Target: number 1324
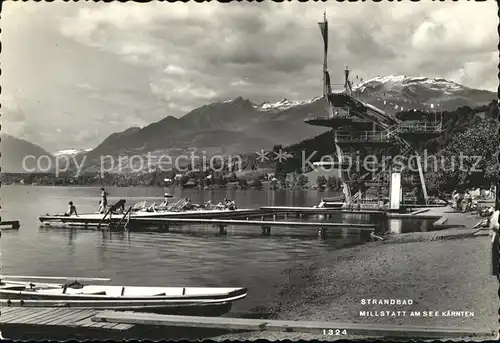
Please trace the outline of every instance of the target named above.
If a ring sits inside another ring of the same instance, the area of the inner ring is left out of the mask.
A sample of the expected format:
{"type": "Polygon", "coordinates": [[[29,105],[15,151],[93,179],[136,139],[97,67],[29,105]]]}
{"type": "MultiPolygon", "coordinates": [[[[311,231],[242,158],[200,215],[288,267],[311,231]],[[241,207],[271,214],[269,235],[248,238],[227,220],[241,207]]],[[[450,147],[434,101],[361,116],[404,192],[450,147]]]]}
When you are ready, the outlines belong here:
{"type": "Polygon", "coordinates": [[[322,330],[324,335],[331,335],[329,336],[336,335],[347,335],[347,331],[344,329],[345,330],[337,329],[324,329],[322,330]]]}

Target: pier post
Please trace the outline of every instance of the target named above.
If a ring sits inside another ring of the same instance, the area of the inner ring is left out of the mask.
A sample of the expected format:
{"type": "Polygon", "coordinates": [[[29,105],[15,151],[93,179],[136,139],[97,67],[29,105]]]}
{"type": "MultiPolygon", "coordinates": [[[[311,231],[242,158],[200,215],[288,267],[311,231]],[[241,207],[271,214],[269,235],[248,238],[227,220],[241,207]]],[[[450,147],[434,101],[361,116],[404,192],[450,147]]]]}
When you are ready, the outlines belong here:
{"type": "Polygon", "coordinates": [[[327,236],[327,229],[325,228],[320,228],[319,233],[318,231],[318,235],[322,238],[326,238],[327,236]]]}
{"type": "Polygon", "coordinates": [[[227,230],[225,229],[225,225],[219,225],[219,234],[221,235],[225,235],[227,234],[227,230]]]}
{"type": "Polygon", "coordinates": [[[271,227],[269,226],[262,226],[262,235],[266,236],[270,236],[271,232],[271,227]]]}

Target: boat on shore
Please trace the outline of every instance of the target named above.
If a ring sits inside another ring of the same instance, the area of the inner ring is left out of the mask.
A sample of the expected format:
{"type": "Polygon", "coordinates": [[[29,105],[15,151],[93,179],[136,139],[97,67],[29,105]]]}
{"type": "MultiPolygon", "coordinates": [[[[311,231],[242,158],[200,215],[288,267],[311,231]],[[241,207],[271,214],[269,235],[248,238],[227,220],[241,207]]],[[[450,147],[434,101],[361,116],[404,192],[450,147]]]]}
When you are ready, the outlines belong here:
{"type": "Polygon", "coordinates": [[[245,298],[247,294],[247,288],[199,287],[146,287],[130,286],[84,285],[78,281],[63,284],[51,283],[41,283],[34,281],[19,281],[3,280],[0,284],[0,298],[3,306],[44,307],[67,307],[83,309],[137,311],[153,313],[185,315],[220,316],[230,311],[233,302],[245,298]]]}

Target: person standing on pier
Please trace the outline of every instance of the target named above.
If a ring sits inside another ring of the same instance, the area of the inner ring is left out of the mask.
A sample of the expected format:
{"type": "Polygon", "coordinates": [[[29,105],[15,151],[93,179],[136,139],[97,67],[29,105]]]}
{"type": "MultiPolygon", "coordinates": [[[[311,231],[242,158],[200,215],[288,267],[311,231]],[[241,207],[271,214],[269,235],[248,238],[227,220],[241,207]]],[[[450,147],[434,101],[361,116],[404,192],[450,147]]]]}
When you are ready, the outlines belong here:
{"type": "Polygon", "coordinates": [[[107,208],[107,197],[108,193],[106,192],[104,188],[101,188],[101,197],[99,209],[99,213],[105,213],[107,208]]]}

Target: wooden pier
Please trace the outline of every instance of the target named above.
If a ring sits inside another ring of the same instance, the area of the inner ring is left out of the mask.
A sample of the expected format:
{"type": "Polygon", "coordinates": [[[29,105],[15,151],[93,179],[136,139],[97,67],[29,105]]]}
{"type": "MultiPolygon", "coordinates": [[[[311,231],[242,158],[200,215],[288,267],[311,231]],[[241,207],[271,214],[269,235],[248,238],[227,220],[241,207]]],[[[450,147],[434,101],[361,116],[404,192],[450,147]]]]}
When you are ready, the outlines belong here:
{"type": "Polygon", "coordinates": [[[271,227],[289,228],[300,227],[314,228],[319,229],[322,236],[325,236],[328,229],[336,229],[373,232],[377,225],[371,224],[343,223],[313,222],[272,221],[257,220],[213,219],[176,218],[134,218],[130,220],[130,224],[144,223],[157,226],[162,229],[168,231],[170,225],[180,225],[199,224],[212,225],[218,227],[220,234],[226,234],[227,232],[225,228],[228,226],[256,226],[261,227],[263,235],[270,235],[271,231],[271,227]]]}
{"type": "Polygon", "coordinates": [[[164,315],[133,312],[103,311],[92,317],[92,321],[108,323],[115,323],[141,325],[149,325],[175,327],[206,328],[214,328],[230,330],[271,331],[312,333],[324,338],[330,337],[328,331],[332,329],[332,337],[338,331],[337,337],[347,336],[362,336],[392,338],[402,337],[419,338],[437,338],[494,337],[496,331],[492,330],[469,328],[447,328],[399,325],[359,324],[326,322],[253,319],[218,317],[205,317],[164,315]]]}
{"type": "Polygon", "coordinates": [[[265,206],[260,208],[261,213],[283,213],[306,214],[312,215],[321,214],[359,214],[382,215],[386,215],[388,211],[378,210],[357,209],[335,208],[304,207],[282,206],[265,206]]]}
{"type": "Polygon", "coordinates": [[[134,324],[116,323],[107,323],[92,321],[91,319],[100,312],[98,310],[88,309],[61,308],[53,307],[1,307],[0,324],[2,326],[6,324],[12,325],[49,326],[79,328],[95,328],[124,331],[133,328],[134,324]]]}
{"type": "Polygon", "coordinates": [[[20,224],[18,220],[14,220],[10,221],[1,221],[0,224],[0,229],[5,230],[11,229],[16,230],[20,228],[20,224]]]}

